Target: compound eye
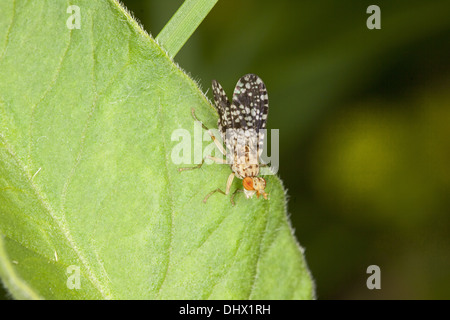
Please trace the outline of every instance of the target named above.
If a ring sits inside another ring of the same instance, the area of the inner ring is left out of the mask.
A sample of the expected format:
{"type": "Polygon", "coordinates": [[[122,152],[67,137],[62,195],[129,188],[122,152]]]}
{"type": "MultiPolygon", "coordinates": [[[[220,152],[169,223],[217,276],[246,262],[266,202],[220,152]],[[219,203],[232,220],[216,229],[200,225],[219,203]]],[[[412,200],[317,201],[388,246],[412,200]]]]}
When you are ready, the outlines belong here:
{"type": "Polygon", "coordinates": [[[243,185],[246,190],[254,190],[253,183],[253,179],[250,177],[245,177],[243,180],[243,185]]]}

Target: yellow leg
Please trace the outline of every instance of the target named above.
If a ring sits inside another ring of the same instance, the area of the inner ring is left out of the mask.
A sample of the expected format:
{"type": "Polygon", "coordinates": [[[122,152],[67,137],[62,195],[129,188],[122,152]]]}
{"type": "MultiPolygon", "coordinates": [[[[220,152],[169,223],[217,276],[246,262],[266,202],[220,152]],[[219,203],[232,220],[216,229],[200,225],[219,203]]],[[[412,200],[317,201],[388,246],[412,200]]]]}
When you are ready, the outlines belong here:
{"type": "Polygon", "coordinates": [[[214,142],[220,151],[223,155],[226,155],[226,152],[223,146],[219,141],[213,134],[210,129],[209,129],[200,121],[198,119],[195,114],[195,111],[192,107],[192,110],[191,110],[193,118],[200,123],[205,130],[207,130],[207,131],[211,138],[214,142]]]}
{"type": "Polygon", "coordinates": [[[225,192],[224,192],[219,188],[216,189],[207,194],[205,198],[203,200],[204,203],[206,204],[207,201],[210,196],[217,192],[219,192],[225,195],[225,192]]]}
{"type": "Polygon", "coordinates": [[[235,176],[235,174],[233,173],[231,173],[228,178],[227,181],[226,190],[225,194],[228,195],[234,178],[235,176]]]}
{"type": "Polygon", "coordinates": [[[230,200],[233,207],[235,205],[234,198],[238,192],[245,192],[241,189],[236,189],[235,191],[230,198],[230,200]]]}
{"type": "Polygon", "coordinates": [[[205,158],[211,159],[212,160],[216,163],[221,164],[226,164],[226,160],[225,160],[208,155],[203,159],[201,163],[195,166],[191,167],[183,167],[176,169],[180,172],[188,170],[192,170],[201,168],[205,161],[205,158]]]}
{"type": "MultiPolygon", "coordinates": [[[[203,201],[205,203],[206,203],[210,196],[217,192],[219,192],[225,195],[228,195],[234,178],[234,173],[231,173],[228,178],[226,187],[226,191],[224,192],[219,188],[216,189],[207,194],[203,201]]],[[[231,198],[231,202],[234,207],[234,202],[231,198]]]]}

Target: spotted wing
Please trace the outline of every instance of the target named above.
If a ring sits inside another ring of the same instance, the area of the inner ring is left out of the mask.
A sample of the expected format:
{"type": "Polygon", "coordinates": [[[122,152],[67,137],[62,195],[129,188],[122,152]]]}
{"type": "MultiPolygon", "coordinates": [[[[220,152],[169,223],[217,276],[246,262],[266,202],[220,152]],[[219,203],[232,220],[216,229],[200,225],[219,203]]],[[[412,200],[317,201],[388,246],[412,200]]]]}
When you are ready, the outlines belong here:
{"type": "Polygon", "coordinates": [[[258,159],[261,154],[263,148],[264,136],[268,112],[268,98],[266,86],[260,78],[254,74],[247,74],[240,78],[235,88],[231,106],[231,114],[233,122],[232,126],[237,133],[234,137],[232,141],[227,141],[227,146],[233,150],[233,154],[239,158],[241,162],[250,163],[258,163],[258,159]]]}
{"type": "Polygon", "coordinates": [[[219,113],[218,128],[223,140],[225,140],[225,136],[226,130],[232,126],[231,107],[230,109],[231,104],[228,99],[225,92],[220,84],[215,80],[212,81],[212,86],[214,97],[215,105],[218,112],[219,113]]]}
{"type": "Polygon", "coordinates": [[[266,87],[262,80],[255,74],[247,74],[240,78],[236,85],[233,95],[231,108],[231,112],[233,123],[232,128],[241,128],[245,130],[253,129],[257,132],[264,128],[265,130],[268,112],[268,96],[266,87]]]}

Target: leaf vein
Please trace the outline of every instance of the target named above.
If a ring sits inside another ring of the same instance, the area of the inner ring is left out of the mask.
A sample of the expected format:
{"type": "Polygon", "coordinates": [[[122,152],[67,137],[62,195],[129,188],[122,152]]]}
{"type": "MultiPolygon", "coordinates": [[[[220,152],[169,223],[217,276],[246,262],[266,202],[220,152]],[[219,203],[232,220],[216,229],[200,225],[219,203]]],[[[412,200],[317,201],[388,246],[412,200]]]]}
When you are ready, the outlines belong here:
{"type": "Polygon", "coordinates": [[[8,45],[9,45],[9,36],[13,25],[15,21],[16,13],[16,0],[13,0],[13,15],[11,19],[11,22],[7,30],[5,38],[5,45],[2,53],[0,56],[0,61],[3,60],[4,57],[6,53],[8,45]]]}
{"type": "Polygon", "coordinates": [[[165,155],[164,162],[166,172],[168,189],[168,194],[169,196],[171,209],[170,214],[170,221],[169,219],[170,227],[169,225],[170,231],[170,235],[169,244],[167,252],[167,265],[163,276],[159,286],[157,290],[159,296],[161,294],[161,290],[166,280],[169,269],[171,259],[173,240],[173,236],[174,204],[174,200],[172,192],[171,183],[169,176],[168,154],[168,149],[165,138],[166,136],[164,130],[163,118],[162,105],[160,100],[159,102],[159,113],[161,125],[162,137],[163,135],[162,143],[165,155]]]}
{"type": "Polygon", "coordinates": [[[33,147],[32,138],[33,138],[32,134],[34,122],[35,115],[35,111],[38,106],[46,97],[53,88],[56,82],[60,75],[62,66],[70,47],[72,39],[72,30],[69,30],[69,37],[66,48],[65,48],[63,53],[58,63],[55,73],[46,89],[40,99],[36,103],[31,106],[31,110],[29,130],[28,152],[27,161],[27,171],[30,172],[32,164],[32,145],[33,147]]]}

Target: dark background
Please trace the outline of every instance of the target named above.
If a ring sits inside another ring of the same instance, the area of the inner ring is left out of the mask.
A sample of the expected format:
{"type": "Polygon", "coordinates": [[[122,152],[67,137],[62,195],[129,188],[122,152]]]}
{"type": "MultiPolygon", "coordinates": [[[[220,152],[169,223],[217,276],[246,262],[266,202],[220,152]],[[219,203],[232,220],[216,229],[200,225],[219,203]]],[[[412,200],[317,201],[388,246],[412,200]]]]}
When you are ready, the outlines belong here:
{"type": "MultiPolygon", "coordinates": [[[[174,59],[205,91],[210,88],[211,79],[217,79],[230,95],[239,77],[247,73],[257,73],[264,81],[268,89],[270,104],[268,129],[280,129],[280,175],[289,194],[288,210],[297,237],[304,248],[307,262],[315,280],[318,299],[450,299],[450,5],[450,1],[366,1],[220,0],[209,15],[174,59]],[[366,26],[367,6],[377,4],[381,10],[381,30],[369,30],[366,26]],[[367,267],[374,264],[381,268],[381,290],[370,290],[366,288],[367,267]]],[[[150,33],[155,37],[181,4],[183,0],[121,0],[150,33]]]]}

